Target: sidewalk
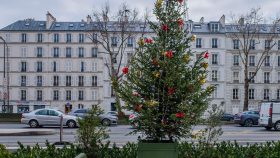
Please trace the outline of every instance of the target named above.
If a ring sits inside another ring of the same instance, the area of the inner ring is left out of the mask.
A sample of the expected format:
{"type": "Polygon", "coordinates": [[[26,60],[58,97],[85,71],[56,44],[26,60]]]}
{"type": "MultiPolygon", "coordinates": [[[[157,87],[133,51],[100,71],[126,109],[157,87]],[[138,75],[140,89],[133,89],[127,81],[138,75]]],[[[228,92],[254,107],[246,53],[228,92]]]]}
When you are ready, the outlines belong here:
{"type": "Polygon", "coordinates": [[[0,136],[26,136],[43,135],[52,135],[56,133],[56,131],[52,129],[0,129],[0,136]]]}

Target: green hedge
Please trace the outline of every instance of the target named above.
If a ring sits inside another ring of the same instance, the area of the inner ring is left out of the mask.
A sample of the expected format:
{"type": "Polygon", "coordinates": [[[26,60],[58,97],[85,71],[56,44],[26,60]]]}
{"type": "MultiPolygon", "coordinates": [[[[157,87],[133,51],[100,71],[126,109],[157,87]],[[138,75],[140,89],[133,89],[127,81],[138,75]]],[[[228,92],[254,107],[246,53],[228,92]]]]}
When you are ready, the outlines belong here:
{"type": "Polygon", "coordinates": [[[0,113],[0,122],[20,122],[20,121],[22,114],[18,113],[0,113]]]}
{"type": "MultiPolygon", "coordinates": [[[[208,145],[204,143],[181,143],[179,146],[179,158],[280,158],[280,142],[269,142],[262,144],[256,145],[258,144],[242,146],[235,143],[223,142],[221,143],[217,143],[213,145],[208,145]]],[[[0,158],[73,158],[84,150],[78,147],[73,145],[67,148],[65,147],[61,149],[57,148],[53,145],[47,144],[47,149],[42,149],[37,144],[34,148],[26,147],[20,145],[20,149],[13,153],[6,150],[4,146],[0,144],[0,158]]],[[[107,144],[100,146],[100,150],[98,150],[98,158],[136,158],[137,152],[137,144],[129,143],[122,148],[119,148],[115,146],[111,147],[107,144]]]]}

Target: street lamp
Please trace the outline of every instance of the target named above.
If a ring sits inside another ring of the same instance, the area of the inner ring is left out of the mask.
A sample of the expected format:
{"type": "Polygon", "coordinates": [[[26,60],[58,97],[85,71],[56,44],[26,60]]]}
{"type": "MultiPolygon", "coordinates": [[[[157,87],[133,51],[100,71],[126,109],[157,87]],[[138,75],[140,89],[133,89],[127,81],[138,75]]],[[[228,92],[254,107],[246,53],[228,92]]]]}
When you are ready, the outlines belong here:
{"type": "Polygon", "coordinates": [[[6,79],[6,73],[9,74],[6,71],[6,61],[8,61],[8,54],[7,56],[7,60],[6,57],[6,48],[8,52],[8,46],[6,42],[2,36],[0,36],[0,38],[4,43],[4,62],[3,79],[4,77],[3,82],[3,91],[4,89],[3,98],[3,109],[5,113],[7,109],[6,107],[6,100],[8,101],[8,105],[7,106],[9,106],[9,89],[8,85],[9,85],[8,83],[9,81],[8,74],[6,79]],[[8,80],[7,79],[8,77],[8,80]]]}

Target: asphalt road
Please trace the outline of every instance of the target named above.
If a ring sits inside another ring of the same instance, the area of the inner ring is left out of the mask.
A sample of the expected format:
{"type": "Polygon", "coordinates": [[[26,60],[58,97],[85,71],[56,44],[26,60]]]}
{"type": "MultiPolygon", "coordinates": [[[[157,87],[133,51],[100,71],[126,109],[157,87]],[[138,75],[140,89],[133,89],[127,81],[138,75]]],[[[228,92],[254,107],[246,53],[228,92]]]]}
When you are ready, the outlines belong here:
{"type": "MultiPolygon", "coordinates": [[[[272,130],[273,131],[267,131],[262,127],[241,127],[238,125],[223,125],[222,128],[224,133],[219,139],[219,141],[232,141],[236,140],[240,144],[244,145],[248,143],[263,143],[267,141],[273,141],[280,140],[280,132],[272,130]]],[[[52,135],[36,136],[0,136],[0,144],[4,144],[8,147],[17,147],[18,145],[17,143],[18,141],[25,145],[33,146],[37,143],[42,146],[45,146],[46,139],[51,143],[58,142],[60,138],[59,135],[59,127],[43,127],[46,128],[50,128],[55,130],[56,134],[52,135]]],[[[109,133],[110,137],[108,140],[113,143],[116,143],[116,145],[121,146],[129,142],[137,142],[137,139],[140,134],[134,135],[126,135],[133,130],[130,126],[124,125],[118,125],[107,128],[111,131],[109,133]]],[[[63,140],[74,143],[77,142],[77,137],[76,133],[77,129],[64,128],[63,140]]],[[[0,124],[0,129],[25,129],[30,128],[26,125],[18,124],[0,124]]],[[[204,126],[198,126],[194,128],[194,132],[196,132],[204,126]]],[[[191,139],[187,139],[187,141],[192,141],[191,139]]]]}

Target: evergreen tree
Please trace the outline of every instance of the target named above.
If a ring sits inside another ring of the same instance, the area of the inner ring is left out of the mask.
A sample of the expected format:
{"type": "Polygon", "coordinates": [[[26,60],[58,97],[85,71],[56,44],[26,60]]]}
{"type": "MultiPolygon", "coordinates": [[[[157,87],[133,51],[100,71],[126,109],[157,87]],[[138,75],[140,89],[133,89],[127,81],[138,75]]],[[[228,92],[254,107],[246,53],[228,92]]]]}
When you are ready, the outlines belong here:
{"type": "MultiPolygon", "coordinates": [[[[208,103],[208,97],[214,89],[209,86],[205,86],[208,65],[207,60],[209,55],[208,52],[201,53],[197,60],[192,60],[193,53],[190,49],[190,42],[195,40],[195,36],[190,36],[189,32],[185,30],[183,16],[185,12],[183,2],[183,0],[156,0],[154,12],[159,22],[154,23],[150,22],[150,25],[157,37],[141,39],[138,41],[139,47],[137,48],[136,53],[129,67],[123,67],[122,71],[124,79],[119,86],[116,86],[117,92],[126,103],[128,109],[137,111],[140,115],[136,121],[139,126],[134,132],[143,132],[145,139],[155,142],[159,142],[165,140],[171,141],[189,136],[191,125],[196,123],[203,112],[207,109],[208,103]]],[[[113,85],[116,85],[117,81],[113,81],[113,85]]]]}

